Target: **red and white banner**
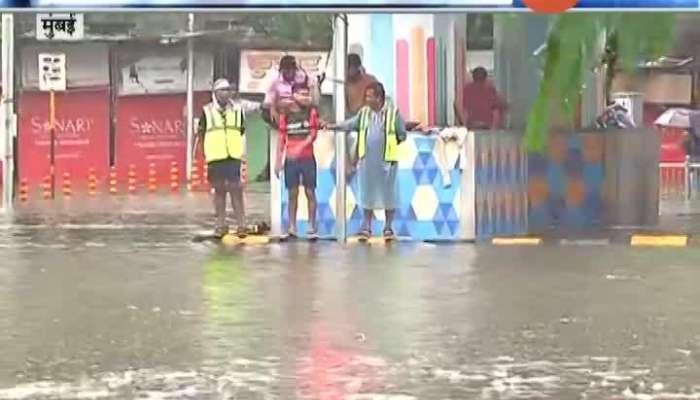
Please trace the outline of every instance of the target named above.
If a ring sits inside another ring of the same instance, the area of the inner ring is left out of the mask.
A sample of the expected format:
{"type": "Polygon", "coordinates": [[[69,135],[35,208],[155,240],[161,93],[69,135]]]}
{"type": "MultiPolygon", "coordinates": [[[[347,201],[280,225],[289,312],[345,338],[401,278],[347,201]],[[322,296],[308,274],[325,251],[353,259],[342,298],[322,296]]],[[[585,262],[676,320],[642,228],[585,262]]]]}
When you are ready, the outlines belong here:
{"type": "MultiPolygon", "coordinates": [[[[57,93],[55,99],[56,109],[55,142],[55,164],[57,177],[68,171],[74,182],[88,181],[89,169],[94,168],[98,177],[107,175],[109,160],[109,97],[107,88],[87,91],[57,93]]],[[[20,97],[19,107],[18,158],[18,173],[20,179],[27,179],[28,184],[37,184],[50,174],[50,143],[49,110],[49,94],[40,92],[23,92],[20,97]]]]}
{"type": "MultiPolygon", "coordinates": [[[[180,182],[185,181],[187,143],[186,128],[186,98],[184,94],[166,95],[126,96],[117,98],[116,113],[116,148],[115,163],[120,176],[126,176],[130,167],[135,167],[137,185],[143,186],[150,176],[150,166],[153,165],[158,185],[170,182],[172,162],[176,163],[180,182]]],[[[197,117],[204,104],[210,101],[210,93],[195,93],[195,114],[197,117]]]]}

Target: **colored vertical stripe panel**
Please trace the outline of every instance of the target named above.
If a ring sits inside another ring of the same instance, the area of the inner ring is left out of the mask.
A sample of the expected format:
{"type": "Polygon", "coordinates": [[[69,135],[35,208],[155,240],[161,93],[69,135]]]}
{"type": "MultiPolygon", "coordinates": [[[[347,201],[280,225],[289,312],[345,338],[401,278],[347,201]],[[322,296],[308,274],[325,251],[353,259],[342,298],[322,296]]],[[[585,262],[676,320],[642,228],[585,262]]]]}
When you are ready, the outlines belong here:
{"type": "Polygon", "coordinates": [[[436,62],[435,60],[436,69],[435,88],[436,86],[435,103],[435,125],[446,126],[446,118],[444,117],[445,109],[445,91],[443,86],[445,77],[444,70],[443,39],[436,39],[435,44],[436,62]]]}
{"type": "Polygon", "coordinates": [[[411,30],[411,39],[410,48],[412,49],[410,66],[411,96],[411,110],[412,108],[411,119],[423,123],[427,123],[426,100],[427,100],[426,81],[427,72],[426,71],[426,61],[425,54],[420,50],[425,48],[425,33],[423,27],[417,27],[411,30]]]}
{"type": "Polygon", "coordinates": [[[466,46],[464,37],[455,32],[455,56],[454,58],[455,62],[454,66],[455,74],[455,103],[461,108],[463,105],[464,76],[466,72],[465,61],[466,63],[465,56],[466,46]]]}
{"type": "Polygon", "coordinates": [[[454,105],[449,103],[450,96],[449,91],[448,67],[447,63],[449,59],[446,43],[444,39],[440,39],[439,53],[440,59],[440,68],[438,76],[438,82],[440,82],[439,89],[440,87],[439,96],[440,102],[438,108],[439,116],[438,125],[444,126],[448,124],[448,116],[449,114],[448,107],[452,108],[454,105]]]}
{"type": "Polygon", "coordinates": [[[368,66],[368,72],[376,77],[385,87],[387,96],[394,98],[397,94],[394,86],[395,78],[393,54],[394,54],[393,43],[394,32],[393,25],[393,16],[390,14],[372,14],[370,18],[370,36],[369,49],[365,50],[369,53],[368,58],[371,62],[368,66]]]}
{"type": "Polygon", "coordinates": [[[428,122],[431,126],[435,125],[436,121],[436,54],[435,39],[430,37],[427,42],[427,84],[428,95],[427,99],[428,107],[428,122]]]}
{"type": "Polygon", "coordinates": [[[395,101],[401,112],[404,117],[409,118],[411,117],[410,97],[409,59],[409,46],[407,41],[403,40],[396,40],[396,79],[395,83],[396,91],[395,101]]]}

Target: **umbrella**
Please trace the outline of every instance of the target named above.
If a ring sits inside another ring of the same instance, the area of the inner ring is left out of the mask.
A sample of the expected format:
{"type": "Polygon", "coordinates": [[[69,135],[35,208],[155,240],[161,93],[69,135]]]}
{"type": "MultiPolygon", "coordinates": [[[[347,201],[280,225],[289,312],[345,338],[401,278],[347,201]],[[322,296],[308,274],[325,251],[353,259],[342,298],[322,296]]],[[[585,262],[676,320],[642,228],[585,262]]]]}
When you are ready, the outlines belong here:
{"type": "Polygon", "coordinates": [[[656,119],[655,124],[661,126],[687,129],[694,126],[693,122],[700,118],[700,114],[696,111],[687,109],[677,108],[671,108],[664,112],[660,117],[656,119]]]}

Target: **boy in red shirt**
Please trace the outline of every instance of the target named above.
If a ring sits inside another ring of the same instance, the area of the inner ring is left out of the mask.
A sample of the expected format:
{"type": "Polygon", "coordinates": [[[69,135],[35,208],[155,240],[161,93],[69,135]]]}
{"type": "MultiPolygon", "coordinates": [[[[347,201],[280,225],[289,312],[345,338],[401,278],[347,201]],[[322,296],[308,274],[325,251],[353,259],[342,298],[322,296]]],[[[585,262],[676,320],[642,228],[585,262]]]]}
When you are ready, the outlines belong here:
{"type": "Polygon", "coordinates": [[[297,214],[299,190],[299,185],[303,186],[308,203],[309,228],[307,234],[308,239],[318,238],[316,216],[317,203],[315,194],[317,169],[313,148],[319,126],[318,111],[313,104],[309,87],[304,84],[296,84],[292,91],[292,100],[280,102],[279,139],[275,172],[278,178],[283,167],[285,184],[289,195],[288,203],[289,223],[288,233],[291,238],[297,237],[297,214]]]}

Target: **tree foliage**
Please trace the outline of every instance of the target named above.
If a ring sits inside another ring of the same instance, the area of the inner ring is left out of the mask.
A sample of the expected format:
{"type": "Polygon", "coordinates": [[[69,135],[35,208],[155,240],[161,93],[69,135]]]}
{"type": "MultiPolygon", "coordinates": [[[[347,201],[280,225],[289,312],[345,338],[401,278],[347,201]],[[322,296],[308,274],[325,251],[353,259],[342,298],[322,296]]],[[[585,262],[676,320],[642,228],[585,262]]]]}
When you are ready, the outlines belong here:
{"type": "MultiPolygon", "coordinates": [[[[327,14],[301,14],[279,13],[251,14],[229,13],[231,14],[196,14],[195,21],[198,29],[205,29],[209,21],[222,21],[227,22],[229,27],[239,30],[246,27],[252,28],[255,33],[271,38],[281,38],[289,41],[330,43],[332,39],[332,16],[327,14]]],[[[124,13],[102,14],[95,13],[87,15],[86,20],[88,24],[105,26],[132,25],[131,32],[140,36],[150,36],[182,32],[187,30],[187,14],[179,13],[124,13]]]]}
{"type": "Polygon", "coordinates": [[[655,58],[664,54],[673,42],[676,24],[675,15],[658,13],[593,14],[565,13],[554,18],[546,40],[546,50],[542,77],[537,95],[529,115],[526,131],[526,140],[528,148],[533,151],[543,151],[546,145],[550,124],[551,112],[562,112],[568,121],[573,120],[586,72],[604,65],[608,73],[606,86],[609,90],[616,71],[620,69],[631,71],[644,59],[655,58]],[[601,42],[601,34],[604,41],[604,47],[601,42]]]}

